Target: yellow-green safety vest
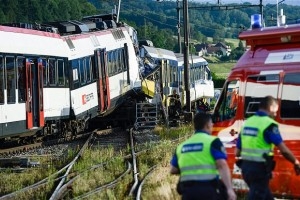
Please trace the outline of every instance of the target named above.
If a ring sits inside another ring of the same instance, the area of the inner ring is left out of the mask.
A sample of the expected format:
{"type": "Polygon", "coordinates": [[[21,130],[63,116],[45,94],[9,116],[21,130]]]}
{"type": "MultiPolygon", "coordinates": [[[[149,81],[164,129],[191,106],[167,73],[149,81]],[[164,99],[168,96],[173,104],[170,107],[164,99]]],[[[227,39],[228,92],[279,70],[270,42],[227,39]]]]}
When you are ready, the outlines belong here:
{"type": "Polygon", "coordinates": [[[216,163],[210,151],[212,142],[216,139],[216,137],[209,135],[205,133],[196,133],[191,137],[187,140],[179,145],[176,150],[176,154],[178,159],[178,163],[180,171],[180,182],[189,181],[204,181],[213,180],[218,177],[219,173],[216,167],[216,163]]]}
{"type": "Polygon", "coordinates": [[[242,159],[245,160],[259,162],[264,162],[266,161],[264,157],[263,158],[263,154],[267,154],[268,156],[272,156],[273,154],[274,144],[270,144],[265,141],[264,136],[264,131],[272,124],[278,124],[276,121],[271,118],[267,116],[259,116],[255,115],[246,120],[241,132],[241,146],[242,144],[241,155],[242,159]]]}

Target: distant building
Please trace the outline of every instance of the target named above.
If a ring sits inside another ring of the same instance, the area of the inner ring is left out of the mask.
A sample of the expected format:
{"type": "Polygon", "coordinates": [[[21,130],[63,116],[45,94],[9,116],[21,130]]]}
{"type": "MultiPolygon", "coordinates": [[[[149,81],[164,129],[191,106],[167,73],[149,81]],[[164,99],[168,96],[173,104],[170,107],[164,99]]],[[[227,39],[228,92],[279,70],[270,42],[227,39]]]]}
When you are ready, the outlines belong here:
{"type": "Polygon", "coordinates": [[[202,43],[194,45],[196,51],[199,56],[207,55],[211,55],[220,57],[225,56],[229,56],[231,52],[231,48],[224,43],[222,42],[218,42],[220,43],[214,44],[202,43]]]}

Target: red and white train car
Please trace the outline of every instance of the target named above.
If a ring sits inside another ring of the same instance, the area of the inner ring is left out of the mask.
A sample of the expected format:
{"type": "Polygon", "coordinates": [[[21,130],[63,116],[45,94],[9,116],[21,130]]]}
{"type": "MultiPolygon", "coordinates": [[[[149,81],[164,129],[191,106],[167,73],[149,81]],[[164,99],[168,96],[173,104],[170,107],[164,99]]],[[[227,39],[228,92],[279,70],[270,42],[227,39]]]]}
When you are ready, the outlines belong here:
{"type": "Polygon", "coordinates": [[[88,16],[81,22],[77,21],[55,22],[39,25],[17,23],[0,25],[0,139],[5,140],[16,136],[20,136],[27,140],[35,137],[27,137],[28,133],[39,131],[42,135],[71,132],[76,133],[84,129],[87,125],[88,120],[96,116],[104,116],[108,114],[128,97],[133,90],[140,87],[139,69],[136,49],[137,45],[136,31],[131,27],[116,23],[111,15],[88,16]]]}
{"type": "MultiPolygon", "coordinates": [[[[234,151],[236,138],[237,138],[244,120],[251,115],[257,110],[260,99],[270,94],[279,100],[279,110],[276,119],[279,123],[279,128],[282,136],[285,142],[298,159],[300,159],[300,24],[293,25],[285,25],[277,27],[266,27],[243,31],[239,36],[240,40],[245,40],[248,49],[240,59],[232,70],[224,85],[223,90],[215,106],[213,115],[214,123],[213,134],[219,136],[226,146],[229,157],[229,162],[233,175],[233,182],[236,190],[247,189],[246,185],[242,180],[239,169],[235,165],[235,158],[234,151]]],[[[300,198],[300,176],[296,176],[292,165],[282,157],[277,149],[275,153],[276,168],[273,172],[273,178],[270,183],[271,190],[276,196],[300,198]]]]}

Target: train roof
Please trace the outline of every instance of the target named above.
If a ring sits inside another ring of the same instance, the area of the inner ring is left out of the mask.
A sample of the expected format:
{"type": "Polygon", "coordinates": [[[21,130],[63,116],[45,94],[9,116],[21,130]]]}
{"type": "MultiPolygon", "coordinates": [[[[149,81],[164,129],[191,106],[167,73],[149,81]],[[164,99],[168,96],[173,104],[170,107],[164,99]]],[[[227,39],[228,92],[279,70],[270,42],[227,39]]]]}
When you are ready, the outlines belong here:
{"type": "MultiPolygon", "coordinates": [[[[191,63],[195,64],[204,65],[208,65],[208,63],[205,59],[201,57],[196,55],[191,55],[193,56],[189,56],[189,61],[190,65],[191,63]]],[[[184,54],[178,53],[174,54],[176,55],[178,63],[178,66],[183,66],[184,62],[184,54]]]]}
{"type": "Polygon", "coordinates": [[[177,59],[173,51],[168,50],[159,48],[151,47],[147,46],[143,46],[143,47],[149,55],[150,56],[153,58],[155,58],[162,59],[162,58],[171,60],[176,61],[177,59]]]}
{"type": "Polygon", "coordinates": [[[62,21],[48,22],[44,22],[40,24],[36,23],[4,23],[0,25],[5,26],[21,28],[30,29],[60,34],[61,35],[78,34],[88,32],[103,30],[111,28],[116,28],[124,25],[120,23],[116,23],[116,15],[114,14],[104,14],[102,15],[95,15],[83,17],[81,21],[74,20],[62,21]]]}

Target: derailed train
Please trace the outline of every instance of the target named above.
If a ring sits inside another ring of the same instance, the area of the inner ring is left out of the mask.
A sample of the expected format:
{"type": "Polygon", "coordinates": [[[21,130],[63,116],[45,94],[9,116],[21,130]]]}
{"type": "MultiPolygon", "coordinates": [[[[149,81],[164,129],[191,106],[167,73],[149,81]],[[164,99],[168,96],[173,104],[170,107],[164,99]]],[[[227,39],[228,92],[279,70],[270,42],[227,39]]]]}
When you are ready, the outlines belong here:
{"type": "Polygon", "coordinates": [[[24,24],[20,23],[4,24],[0,26],[0,139],[22,135],[24,139],[34,139],[34,136],[25,136],[34,133],[45,135],[70,132],[75,133],[82,131],[87,127],[89,119],[99,116],[106,116],[123,101],[136,88],[140,88],[140,81],[137,54],[138,43],[135,30],[131,27],[123,24],[119,24],[114,21],[114,15],[98,15],[84,18],[82,22],[77,21],[55,22],[40,25],[24,24]]]}
{"type": "MultiPolygon", "coordinates": [[[[183,108],[186,101],[186,97],[184,89],[184,61],[183,54],[175,53],[169,50],[143,45],[140,49],[140,58],[144,64],[143,63],[142,78],[142,89],[146,95],[150,97],[151,101],[154,102],[161,100],[168,106],[169,104],[168,97],[175,89],[177,94],[179,94],[181,103],[183,108]],[[158,82],[157,79],[156,74],[153,73],[155,69],[159,69],[158,82]],[[161,96],[157,100],[157,90],[161,96]]],[[[208,101],[214,97],[214,85],[211,72],[209,68],[208,63],[205,59],[199,56],[190,54],[188,59],[189,61],[189,77],[190,99],[193,107],[199,99],[203,98],[208,101]]]]}
{"type": "MultiPolygon", "coordinates": [[[[20,141],[25,142],[33,141],[38,136],[56,135],[54,136],[62,137],[68,133],[76,134],[88,128],[90,120],[95,118],[100,119],[97,123],[101,123],[101,119],[111,115],[115,109],[130,99],[139,99],[145,94],[141,88],[145,76],[140,73],[145,64],[141,60],[136,31],[131,27],[125,24],[115,22],[116,16],[109,14],[84,17],[82,21],[69,21],[51,22],[43,24],[36,24],[14,23],[0,25],[0,143],[16,138],[20,141]]],[[[178,62],[173,66],[165,65],[164,69],[168,70],[168,76],[174,77],[165,85],[172,86],[177,82],[177,88],[184,82],[180,78],[183,69],[178,62]],[[175,77],[174,71],[178,71],[175,77]]],[[[157,67],[162,68],[162,64],[157,67]]]]}

